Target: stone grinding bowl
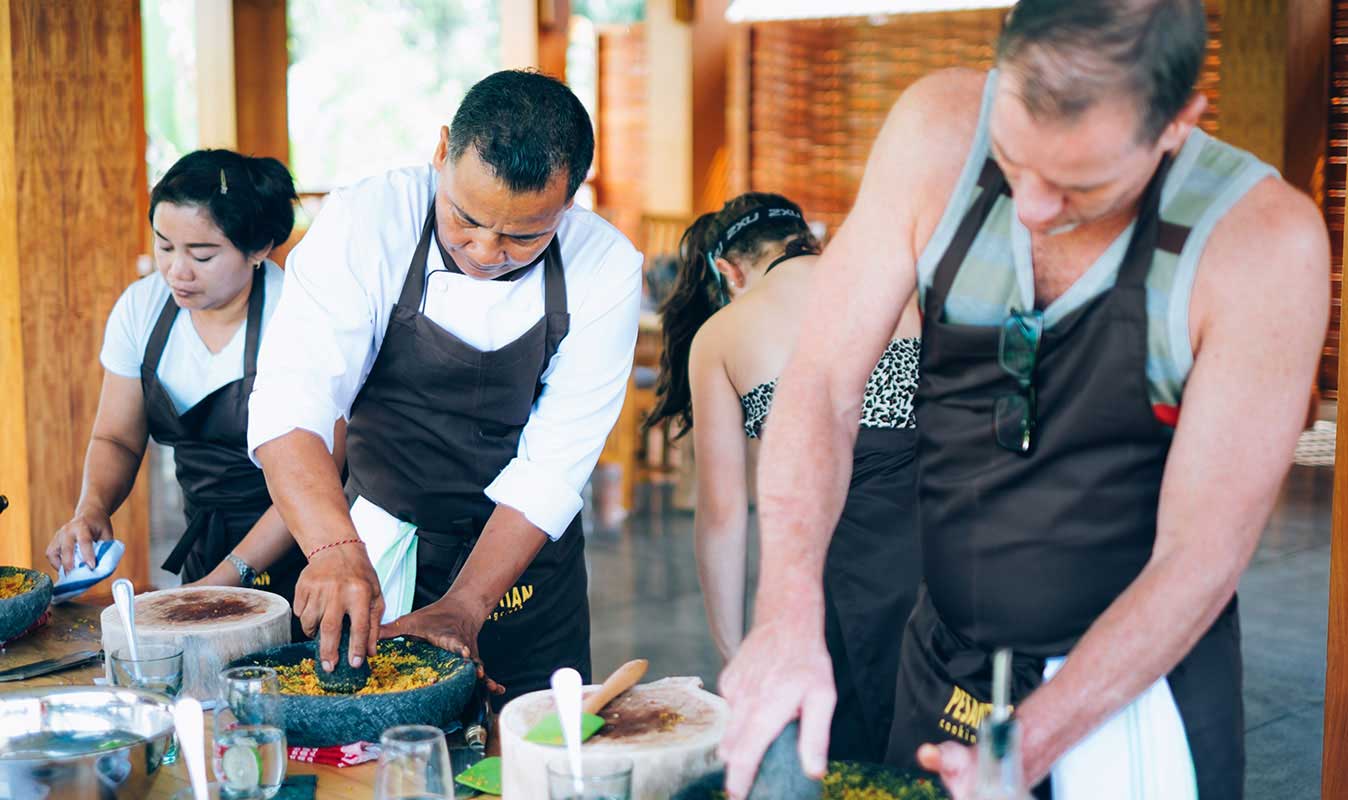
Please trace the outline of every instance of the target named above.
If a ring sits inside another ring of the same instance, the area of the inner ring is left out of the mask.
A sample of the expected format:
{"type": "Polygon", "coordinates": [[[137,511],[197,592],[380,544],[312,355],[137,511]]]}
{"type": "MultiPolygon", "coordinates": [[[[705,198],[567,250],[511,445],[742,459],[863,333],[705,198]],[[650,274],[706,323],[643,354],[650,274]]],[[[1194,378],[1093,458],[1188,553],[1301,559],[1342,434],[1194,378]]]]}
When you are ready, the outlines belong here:
{"type": "MultiPolygon", "coordinates": [[[[792,721],[769,747],[764,756],[748,800],[843,800],[853,793],[870,798],[893,798],[897,800],[946,800],[946,795],[930,778],[916,777],[895,768],[879,764],[849,761],[830,761],[828,774],[822,783],[805,777],[798,756],[799,723],[792,721]]],[[[675,796],[675,800],[724,800],[727,796],[724,790],[725,770],[717,770],[688,785],[675,796]]]]}
{"type": "Polygon", "coordinates": [[[23,574],[32,579],[33,585],[30,590],[14,597],[0,598],[0,643],[14,639],[23,633],[37,621],[50,605],[53,586],[50,576],[38,571],[10,566],[0,566],[0,579],[15,574],[23,574]]]}
{"type": "MultiPolygon", "coordinates": [[[[402,691],[373,694],[334,694],[312,695],[282,694],[281,708],[284,715],[288,746],[319,747],[350,744],[357,741],[378,742],[383,731],[392,726],[418,724],[447,728],[455,722],[474,691],[477,681],[476,664],[421,640],[400,638],[379,641],[377,653],[395,655],[410,654],[439,673],[439,680],[428,686],[402,691]]],[[[315,642],[302,642],[268,649],[233,660],[228,666],[293,666],[307,658],[316,658],[315,642]]]]}

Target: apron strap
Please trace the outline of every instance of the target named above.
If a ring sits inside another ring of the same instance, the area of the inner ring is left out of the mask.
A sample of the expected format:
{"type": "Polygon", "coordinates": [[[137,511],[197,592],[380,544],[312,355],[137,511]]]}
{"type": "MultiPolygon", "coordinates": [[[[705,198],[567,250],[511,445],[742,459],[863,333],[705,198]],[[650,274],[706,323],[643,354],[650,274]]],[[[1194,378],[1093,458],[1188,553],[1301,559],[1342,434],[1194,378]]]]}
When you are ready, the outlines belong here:
{"type": "Polygon", "coordinates": [[[166,346],[167,340],[176,319],[179,308],[170,292],[169,296],[162,309],[148,341],[142,360],[142,378],[147,380],[155,376],[166,346]]]}
{"type": "Polygon", "coordinates": [[[926,297],[923,312],[924,318],[939,320],[944,312],[945,303],[959,269],[966,258],[983,225],[1001,196],[1010,196],[1009,188],[1002,172],[994,160],[988,157],[984,163],[977,185],[981,188],[979,196],[963,217],[954,237],[939,261],[926,297]]]}
{"type": "MultiPolygon", "coordinates": [[[[1153,261],[1153,255],[1160,245],[1160,202],[1163,189],[1172,161],[1168,153],[1163,158],[1143,194],[1133,234],[1121,264],[1116,284],[1119,288],[1140,288],[1144,286],[1153,261]]],[[[1173,247],[1177,238],[1181,250],[1188,231],[1181,226],[1169,224],[1167,231],[1167,244],[1173,247]]]]}
{"type": "Polygon", "coordinates": [[[397,305],[414,310],[420,309],[425,287],[427,262],[430,244],[433,238],[435,218],[435,204],[433,198],[424,222],[422,231],[412,258],[397,305]]]}
{"type": "Polygon", "coordinates": [[[257,371],[257,361],[260,347],[262,320],[265,300],[265,275],[259,275],[265,268],[254,269],[248,304],[245,334],[244,369],[244,377],[247,382],[246,394],[251,394],[252,383],[257,371]]]}

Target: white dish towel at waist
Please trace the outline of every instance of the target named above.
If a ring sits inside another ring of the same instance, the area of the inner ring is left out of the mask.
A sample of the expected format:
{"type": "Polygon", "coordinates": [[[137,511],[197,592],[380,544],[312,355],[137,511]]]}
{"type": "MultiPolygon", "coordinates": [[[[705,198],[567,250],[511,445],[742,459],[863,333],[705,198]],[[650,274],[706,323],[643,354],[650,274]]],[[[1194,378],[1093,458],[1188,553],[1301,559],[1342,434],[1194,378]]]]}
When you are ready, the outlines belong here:
{"type": "Polygon", "coordinates": [[[381,623],[386,624],[410,612],[412,608],[416,577],[417,529],[410,523],[398,520],[362,497],[358,497],[350,509],[351,518],[358,535],[365,544],[379,581],[385,604],[381,623]]]}
{"type": "MultiPolygon", "coordinates": [[[[1196,778],[1185,729],[1167,680],[1163,677],[1065,754],[1054,766],[1051,774],[1054,800],[1197,800],[1196,778]]],[[[1044,678],[1047,684],[1061,667],[1066,658],[1053,658],[1046,663],[1044,678]]]]}

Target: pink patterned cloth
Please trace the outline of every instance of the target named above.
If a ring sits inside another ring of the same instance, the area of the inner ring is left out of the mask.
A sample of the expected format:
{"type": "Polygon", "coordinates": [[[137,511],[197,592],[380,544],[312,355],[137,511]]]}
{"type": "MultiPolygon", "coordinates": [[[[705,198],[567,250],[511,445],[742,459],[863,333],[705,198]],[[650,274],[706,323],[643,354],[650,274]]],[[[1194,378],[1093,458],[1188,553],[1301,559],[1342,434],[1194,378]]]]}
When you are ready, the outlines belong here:
{"type": "Polygon", "coordinates": [[[51,616],[51,610],[49,606],[36,621],[30,626],[12,639],[5,641],[0,641],[0,650],[10,643],[17,641],[30,633],[43,626],[48,622],[51,616]]]}
{"type": "Polygon", "coordinates": [[[290,747],[288,753],[289,759],[297,761],[341,768],[356,765],[377,759],[379,754],[377,745],[363,741],[345,745],[313,748],[309,747],[290,747]]]}

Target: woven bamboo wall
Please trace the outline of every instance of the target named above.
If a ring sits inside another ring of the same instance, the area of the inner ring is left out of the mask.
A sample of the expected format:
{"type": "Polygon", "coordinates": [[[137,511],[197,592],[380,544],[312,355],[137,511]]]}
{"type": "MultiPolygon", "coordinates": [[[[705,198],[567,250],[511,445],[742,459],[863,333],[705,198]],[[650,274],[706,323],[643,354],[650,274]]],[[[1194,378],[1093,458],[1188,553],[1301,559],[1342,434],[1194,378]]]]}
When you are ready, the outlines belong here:
{"type": "MultiPolygon", "coordinates": [[[[989,68],[1004,11],[995,10],[891,16],[876,24],[865,18],[759,23],[749,26],[746,52],[749,96],[747,147],[732,148],[732,155],[748,159],[748,165],[732,164],[730,174],[748,182],[731,188],[780,192],[798,201],[812,219],[823,220],[832,231],[842,221],[854,199],[869,150],[890,107],[907,86],[932,71],[955,66],[989,68]]],[[[1212,102],[1203,127],[1216,132],[1219,118],[1220,14],[1211,12],[1212,40],[1201,83],[1212,102]]]]}
{"type": "Polygon", "coordinates": [[[640,222],[645,203],[645,175],[644,162],[646,150],[647,63],[645,33],[641,24],[600,28],[598,39],[598,123],[595,188],[596,204],[602,213],[631,239],[638,241],[640,222]]]}
{"type": "Polygon", "coordinates": [[[1328,145],[1324,183],[1324,212],[1330,234],[1332,299],[1330,323],[1320,367],[1319,380],[1322,391],[1328,397],[1337,397],[1344,244],[1345,204],[1348,200],[1348,193],[1345,189],[1345,166],[1348,162],[1348,0],[1335,0],[1333,14],[1333,35],[1331,51],[1331,92],[1328,145]]]}

